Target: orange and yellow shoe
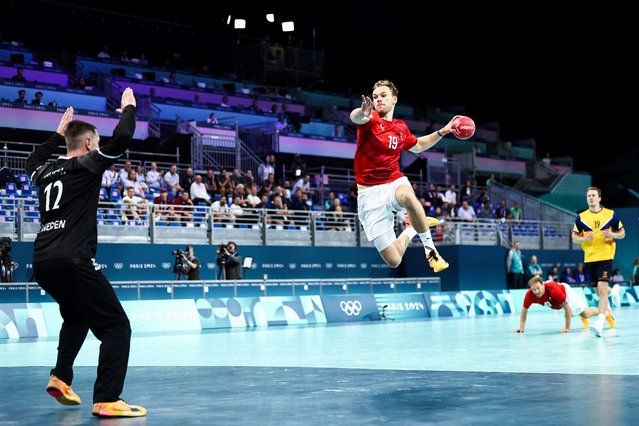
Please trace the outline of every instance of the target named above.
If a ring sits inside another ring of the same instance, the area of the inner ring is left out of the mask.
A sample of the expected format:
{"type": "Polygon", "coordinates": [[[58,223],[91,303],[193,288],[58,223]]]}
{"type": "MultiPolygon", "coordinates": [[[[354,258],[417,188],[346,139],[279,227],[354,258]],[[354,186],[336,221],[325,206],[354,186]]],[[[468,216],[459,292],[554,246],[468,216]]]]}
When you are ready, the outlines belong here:
{"type": "MultiPolygon", "coordinates": [[[[429,228],[432,227],[436,226],[441,222],[437,219],[432,217],[426,216],[427,222],[429,228]]],[[[405,224],[408,228],[408,226],[412,226],[410,220],[409,214],[405,214],[405,224]]]]}
{"type": "Polygon", "coordinates": [[[144,407],[128,404],[124,400],[119,400],[114,402],[102,402],[93,404],[92,415],[100,417],[141,417],[147,415],[147,411],[144,407]]]}
{"type": "Polygon", "coordinates": [[[449,264],[441,256],[436,250],[431,250],[427,256],[427,259],[431,268],[433,268],[434,272],[440,272],[449,267],[449,264]]]}
{"type": "Polygon", "coordinates": [[[51,376],[46,389],[47,393],[54,397],[58,403],[65,405],[77,405],[81,404],[81,398],[73,391],[72,387],[68,385],[64,382],[56,377],[55,375],[51,375],[51,376]]]}
{"type": "Polygon", "coordinates": [[[614,328],[616,323],[616,319],[610,308],[608,308],[605,316],[610,328],[614,328]]]}
{"type": "Polygon", "coordinates": [[[580,316],[581,321],[584,329],[588,329],[589,327],[589,319],[580,316]]]}

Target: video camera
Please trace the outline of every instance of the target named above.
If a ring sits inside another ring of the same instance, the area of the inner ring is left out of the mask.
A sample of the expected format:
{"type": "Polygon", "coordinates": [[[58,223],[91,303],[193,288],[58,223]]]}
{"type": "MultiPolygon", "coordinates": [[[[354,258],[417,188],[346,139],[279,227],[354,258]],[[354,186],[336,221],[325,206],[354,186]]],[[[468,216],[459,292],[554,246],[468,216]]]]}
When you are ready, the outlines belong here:
{"type": "Polygon", "coordinates": [[[175,257],[174,269],[174,273],[188,274],[190,268],[187,261],[188,253],[188,247],[186,251],[179,249],[174,250],[170,253],[175,257]]]}

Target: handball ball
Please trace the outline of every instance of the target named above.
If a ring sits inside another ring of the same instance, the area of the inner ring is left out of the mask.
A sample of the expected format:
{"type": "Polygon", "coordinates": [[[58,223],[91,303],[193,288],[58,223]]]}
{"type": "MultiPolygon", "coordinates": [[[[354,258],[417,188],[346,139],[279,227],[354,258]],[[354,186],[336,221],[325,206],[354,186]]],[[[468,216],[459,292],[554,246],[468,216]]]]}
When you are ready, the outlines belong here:
{"type": "Polygon", "coordinates": [[[473,120],[469,117],[465,116],[459,116],[454,119],[452,126],[454,136],[458,139],[462,140],[466,140],[470,138],[474,135],[475,131],[475,124],[473,120]]]}

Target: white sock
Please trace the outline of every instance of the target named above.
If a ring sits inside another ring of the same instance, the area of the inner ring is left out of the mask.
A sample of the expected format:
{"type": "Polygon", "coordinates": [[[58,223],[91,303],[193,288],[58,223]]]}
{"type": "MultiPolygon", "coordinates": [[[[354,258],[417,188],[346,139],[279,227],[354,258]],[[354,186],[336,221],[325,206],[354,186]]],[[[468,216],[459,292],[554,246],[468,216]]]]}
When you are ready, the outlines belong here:
{"type": "Polygon", "coordinates": [[[417,236],[417,232],[414,227],[410,226],[408,227],[406,227],[402,233],[407,235],[409,239],[409,243],[413,239],[416,234],[417,236]]]}
{"type": "Polygon", "coordinates": [[[605,318],[605,314],[598,314],[597,319],[597,320],[596,324],[597,328],[602,328],[604,323],[605,318]]]}
{"type": "Polygon", "coordinates": [[[424,246],[427,255],[431,252],[429,251],[434,251],[436,250],[432,238],[431,233],[429,228],[425,232],[421,233],[419,233],[419,236],[424,246]]]}

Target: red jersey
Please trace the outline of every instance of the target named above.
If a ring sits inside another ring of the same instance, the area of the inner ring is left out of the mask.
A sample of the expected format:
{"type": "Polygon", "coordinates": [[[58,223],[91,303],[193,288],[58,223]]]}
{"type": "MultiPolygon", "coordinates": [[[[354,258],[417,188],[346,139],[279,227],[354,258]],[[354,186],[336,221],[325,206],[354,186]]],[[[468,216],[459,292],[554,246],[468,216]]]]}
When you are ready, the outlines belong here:
{"type": "Polygon", "coordinates": [[[566,290],[562,284],[552,281],[543,283],[545,284],[545,292],[541,297],[537,297],[530,288],[526,294],[524,300],[524,306],[527,310],[534,302],[557,310],[561,308],[561,304],[566,301],[566,290]]]}
{"type": "Polygon", "coordinates": [[[357,183],[366,186],[370,186],[388,183],[404,176],[399,167],[399,162],[401,150],[410,150],[417,142],[417,138],[412,134],[403,120],[395,119],[388,121],[381,118],[377,111],[373,110],[369,122],[357,126],[357,147],[354,162],[354,169],[357,183]]]}

